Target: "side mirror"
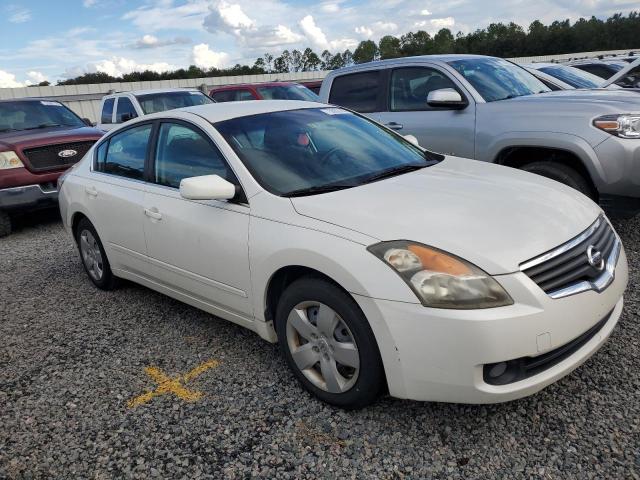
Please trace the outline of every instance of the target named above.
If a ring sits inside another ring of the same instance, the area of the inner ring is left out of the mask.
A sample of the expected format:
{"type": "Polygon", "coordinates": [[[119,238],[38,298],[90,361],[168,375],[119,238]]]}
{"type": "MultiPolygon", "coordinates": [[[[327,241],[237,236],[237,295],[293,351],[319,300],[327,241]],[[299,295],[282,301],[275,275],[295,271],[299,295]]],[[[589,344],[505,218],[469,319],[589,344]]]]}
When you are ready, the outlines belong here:
{"type": "Polygon", "coordinates": [[[436,107],[465,108],[468,103],[464,100],[459,92],[452,88],[446,88],[444,89],[440,89],[429,92],[427,100],[428,105],[436,107]]]}
{"type": "Polygon", "coordinates": [[[192,177],[183,179],[180,183],[179,190],[182,197],[191,200],[228,200],[234,198],[236,194],[236,189],[235,185],[217,175],[206,175],[204,176],[192,177]]]}
{"type": "Polygon", "coordinates": [[[419,148],[420,146],[418,140],[415,136],[408,134],[410,135],[405,135],[402,137],[419,148]]]}
{"type": "Polygon", "coordinates": [[[85,124],[86,125],[92,127],[94,126],[93,122],[88,118],[84,118],[82,119],[85,124]]]}

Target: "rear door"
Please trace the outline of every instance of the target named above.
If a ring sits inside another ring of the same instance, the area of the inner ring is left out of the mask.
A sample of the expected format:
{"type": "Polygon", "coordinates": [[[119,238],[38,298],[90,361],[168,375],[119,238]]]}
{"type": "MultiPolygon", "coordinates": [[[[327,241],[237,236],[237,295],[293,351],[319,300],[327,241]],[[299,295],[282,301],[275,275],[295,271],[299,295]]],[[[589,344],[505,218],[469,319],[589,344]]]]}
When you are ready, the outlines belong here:
{"type": "Polygon", "coordinates": [[[116,272],[120,269],[139,275],[146,275],[148,271],[147,252],[143,227],[143,206],[145,186],[144,176],[145,164],[149,151],[149,145],[153,127],[152,122],[137,125],[117,133],[100,144],[97,149],[92,171],[85,184],[86,205],[90,213],[90,217],[102,240],[105,247],[108,251],[111,266],[116,272]]]}
{"type": "Polygon", "coordinates": [[[379,122],[403,135],[414,135],[422,147],[440,153],[469,158],[475,158],[475,102],[448,73],[435,66],[409,66],[389,69],[385,100],[385,109],[378,114],[379,122]],[[431,91],[450,88],[457,91],[470,103],[463,109],[448,107],[430,107],[426,100],[431,91]]]}

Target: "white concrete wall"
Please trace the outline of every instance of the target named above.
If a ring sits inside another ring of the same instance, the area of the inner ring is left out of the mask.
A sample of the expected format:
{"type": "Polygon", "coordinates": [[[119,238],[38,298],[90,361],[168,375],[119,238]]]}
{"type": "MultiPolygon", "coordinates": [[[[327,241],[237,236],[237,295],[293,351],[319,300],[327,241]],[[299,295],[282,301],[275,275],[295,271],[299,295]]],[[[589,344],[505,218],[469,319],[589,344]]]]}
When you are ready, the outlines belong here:
{"type": "MultiPolygon", "coordinates": [[[[218,85],[275,81],[321,80],[329,73],[325,71],[315,71],[313,72],[303,72],[204,78],[139,82],[124,82],[82,85],[78,85],[0,89],[0,99],[5,99],[29,97],[56,97],[80,116],[96,122],[99,117],[100,98],[111,90],[120,91],[159,88],[199,87],[204,84],[209,88],[218,85]]],[[[560,55],[513,58],[509,60],[519,63],[561,61],[573,58],[594,57],[601,55],[623,55],[635,50],[622,50],[618,51],[584,52],[560,55]]]]}

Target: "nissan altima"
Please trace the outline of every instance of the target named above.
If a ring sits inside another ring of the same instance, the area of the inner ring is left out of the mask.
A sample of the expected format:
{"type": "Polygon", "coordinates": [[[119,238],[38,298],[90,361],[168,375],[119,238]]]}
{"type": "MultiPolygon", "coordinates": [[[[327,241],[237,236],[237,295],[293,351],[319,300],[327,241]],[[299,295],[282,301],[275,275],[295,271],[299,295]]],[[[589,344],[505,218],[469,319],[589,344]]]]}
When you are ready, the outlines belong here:
{"type": "Polygon", "coordinates": [[[98,289],[113,289],[121,278],[133,281],[252,330],[269,342],[279,342],[287,363],[303,387],[324,401],[346,408],[365,407],[385,391],[396,397],[429,401],[484,403],[507,401],[535,393],[575,369],[602,346],[620,318],[628,275],[626,255],[618,235],[598,206],[579,192],[546,178],[502,166],[431,153],[407,139],[351,111],[312,102],[292,101],[264,101],[204,105],[159,113],[134,120],[107,134],[59,181],[60,207],[66,230],[72,235],[89,278],[98,289]]]}

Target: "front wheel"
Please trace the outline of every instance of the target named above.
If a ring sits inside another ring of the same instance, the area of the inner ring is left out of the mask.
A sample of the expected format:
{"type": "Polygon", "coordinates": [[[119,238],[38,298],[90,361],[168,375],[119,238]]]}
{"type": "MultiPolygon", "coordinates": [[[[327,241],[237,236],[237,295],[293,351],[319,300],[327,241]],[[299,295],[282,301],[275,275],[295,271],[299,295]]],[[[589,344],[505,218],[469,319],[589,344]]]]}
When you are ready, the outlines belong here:
{"type": "Polygon", "coordinates": [[[522,170],[537,174],[564,184],[582,193],[592,199],[594,199],[594,193],[588,181],[577,171],[571,167],[561,163],[553,161],[537,161],[526,164],[521,167],[522,170]]]}
{"type": "Polygon", "coordinates": [[[276,315],[276,324],[279,343],[289,366],[305,388],[323,401],[344,408],[361,408],[375,401],[384,385],[384,373],[375,337],[366,319],[356,303],[348,294],[333,284],[323,279],[310,277],[297,280],[286,289],[279,302],[276,315]]]}

